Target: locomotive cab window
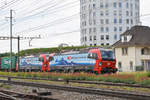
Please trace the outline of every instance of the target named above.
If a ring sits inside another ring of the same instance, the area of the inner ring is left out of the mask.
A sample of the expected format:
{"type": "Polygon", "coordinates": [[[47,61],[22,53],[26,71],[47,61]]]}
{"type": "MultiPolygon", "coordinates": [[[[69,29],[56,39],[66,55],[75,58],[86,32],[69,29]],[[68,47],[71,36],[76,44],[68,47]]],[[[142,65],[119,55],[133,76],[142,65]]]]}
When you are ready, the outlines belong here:
{"type": "Polygon", "coordinates": [[[98,57],[96,53],[89,53],[88,56],[88,58],[95,59],[96,59],[97,61],[98,57]]]}
{"type": "Polygon", "coordinates": [[[101,55],[103,60],[111,60],[109,61],[115,60],[114,54],[113,51],[111,51],[101,50],[101,55]]]}

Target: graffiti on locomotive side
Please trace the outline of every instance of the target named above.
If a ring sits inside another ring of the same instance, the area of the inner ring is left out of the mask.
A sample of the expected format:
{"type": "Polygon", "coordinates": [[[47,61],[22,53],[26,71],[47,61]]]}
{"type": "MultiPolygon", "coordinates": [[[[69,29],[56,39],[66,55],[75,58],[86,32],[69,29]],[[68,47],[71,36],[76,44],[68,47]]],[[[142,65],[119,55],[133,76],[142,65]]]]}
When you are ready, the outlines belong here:
{"type": "Polygon", "coordinates": [[[40,62],[38,57],[33,57],[31,58],[22,58],[20,61],[20,65],[24,66],[27,65],[40,66],[42,65],[42,62],[40,62]]]}
{"type": "Polygon", "coordinates": [[[6,60],[5,59],[4,64],[10,64],[10,60],[6,60]]]}
{"type": "Polygon", "coordinates": [[[50,62],[50,66],[65,66],[63,65],[67,66],[71,65],[72,66],[76,66],[91,65],[95,65],[95,60],[93,59],[89,59],[88,57],[88,53],[84,54],[80,54],[72,55],[71,54],[69,55],[55,56],[54,55],[54,60],[50,62]]]}

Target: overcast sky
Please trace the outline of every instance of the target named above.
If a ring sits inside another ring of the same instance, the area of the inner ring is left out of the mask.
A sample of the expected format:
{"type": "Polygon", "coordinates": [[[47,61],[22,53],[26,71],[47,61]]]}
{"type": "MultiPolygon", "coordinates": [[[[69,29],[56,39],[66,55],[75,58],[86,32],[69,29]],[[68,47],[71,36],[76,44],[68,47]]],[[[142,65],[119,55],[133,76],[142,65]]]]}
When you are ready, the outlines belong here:
{"type": "MultiPolygon", "coordinates": [[[[9,19],[5,17],[10,17],[10,9],[13,9],[13,36],[19,36],[17,35],[29,37],[30,36],[36,36],[41,35],[42,39],[34,40],[31,41],[32,47],[29,47],[29,40],[21,40],[21,50],[23,49],[36,48],[40,48],[57,47],[59,44],[64,43],[68,43],[66,44],[77,46],[75,45],[80,45],[80,31],[79,33],[80,25],[80,18],[79,14],[80,8],[79,0],[0,0],[0,36],[9,36],[9,19]],[[71,32],[73,33],[68,33],[71,32]]],[[[150,14],[150,8],[149,3],[150,5],[150,0],[140,0],[141,3],[140,8],[140,15],[150,14]]],[[[8,40],[1,40],[0,43],[0,53],[5,52],[9,52],[10,48],[9,47],[10,45],[8,40]]],[[[144,16],[146,17],[141,17],[142,25],[150,26],[150,16],[144,16]]],[[[17,41],[13,39],[13,51],[16,52],[17,48],[17,41]]]]}

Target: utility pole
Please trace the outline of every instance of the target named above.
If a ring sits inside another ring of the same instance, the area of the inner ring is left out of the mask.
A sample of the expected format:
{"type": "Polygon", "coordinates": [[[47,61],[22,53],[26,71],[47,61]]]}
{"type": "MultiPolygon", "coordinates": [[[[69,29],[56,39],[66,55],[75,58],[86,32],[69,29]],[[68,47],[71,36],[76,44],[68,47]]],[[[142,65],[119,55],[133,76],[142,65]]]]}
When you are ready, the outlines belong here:
{"type": "Polygon", "coordinates": [[[12,68],[12,25],[13,27],[12,20],[13,19],[12,14],[13,10],[11,8],[10,11],[10,17],[5,17],[10,19],[10,38],[9,36],[10,40],[10,72],[12,68]]]}
{"type": "Polygon", "coordinates": [[[10,13],[10,72],[12,68],[12,12],[13,10],[11,8],[10,13]]]}
{"type": "Polygon", "coordinates": [[[19,66],[20,62],[20,57],[19,59],[20,55],[20,36],[18,36],[18,72],[20,69],[20,64],[19,66]]]}

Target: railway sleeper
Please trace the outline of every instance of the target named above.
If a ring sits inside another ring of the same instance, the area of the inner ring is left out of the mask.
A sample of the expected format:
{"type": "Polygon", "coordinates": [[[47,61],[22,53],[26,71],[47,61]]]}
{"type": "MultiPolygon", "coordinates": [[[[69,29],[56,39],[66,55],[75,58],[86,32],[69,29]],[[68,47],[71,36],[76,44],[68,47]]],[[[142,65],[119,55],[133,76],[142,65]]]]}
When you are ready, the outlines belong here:
{"type": "MultiPolygon", "coordinates": [[[[5,94],[9,94],[9,96],[7,96],[7,99],[5,96],[4,100],[18,100],[13,98],[24,98],[38,100],[57,100],[55,99],[50,98],[46,97],[44,97],[42,96],[49,95],[52,93],[50,92],[45,93],[47,92],[43,93],[45,92],[41,93],[38,94],[40,95],[32,94],[25,94],[11,91],[5,90],[1,90],[0,92],[4,93],[5,94]]],[[[1,96],[0,95],[0,97],[1,97],[1,96]]],[[[3,99],[2,98],[2,100],[3,100],[3,99]]]]}

